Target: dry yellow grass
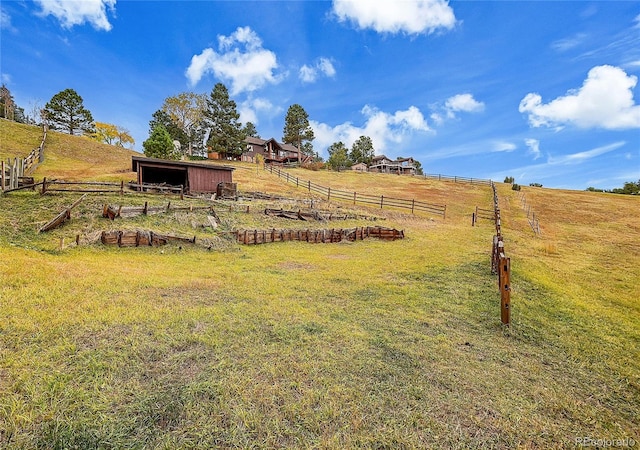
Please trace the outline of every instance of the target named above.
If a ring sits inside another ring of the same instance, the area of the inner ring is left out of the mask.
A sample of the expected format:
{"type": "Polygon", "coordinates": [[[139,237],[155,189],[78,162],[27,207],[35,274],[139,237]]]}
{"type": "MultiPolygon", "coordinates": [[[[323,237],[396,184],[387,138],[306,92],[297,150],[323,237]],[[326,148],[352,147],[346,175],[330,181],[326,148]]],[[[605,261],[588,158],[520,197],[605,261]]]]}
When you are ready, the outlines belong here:
{"type": "MultiPolygon", "coordinates": [[[[522,188],[528,202],[540,220],[542,236],[533,235],[517,194],[506,185],[498,184],[507,254],[512,258],[512,327],[500,326],[498,287],[488,268],[494,224],[484,221],[471,228],[470,216],[475,206],[491,207],[491,188],[408,177],[294,170],[294,176],[336,189],[447,204],[447,220],[386,210],[367,209],[387,226],[405,229],[406,240],[393,242],[370,241],[328,245],[292,243],[244,247],[229,244],[216,251],[193,247],[118,249],[93,245],[57,250],[58,242],[100,227],[158,229],[214,237],[213,231],[190,225],[206,218],[172,214],[109,222],[99,217],[102,203],[163,203],[166,198],[94,195],[75,209],[71,222],[47,235],[35,233],[49,211],[58,211],[78,196],[19,192],[0,198],[0,444],[10,448],[186,447],[321,448],[573,448],[578,437],[640,440],[637,429],[640,400],[640,305],[639,198],[593,193],[522,188]]],[[[249,164],[234,164],[239,189],[305,198],[305,191],[249,164]]],[[[220,205],[221,227],[307,228],[308,224],[260,216],[261,202],[247,201],[253,213],[235,213],[220,205]]],[[[352,208],[334,201],[330,208],[352,208]]],[[[79,154],[82,166],[89,157],[79,154]]]]}

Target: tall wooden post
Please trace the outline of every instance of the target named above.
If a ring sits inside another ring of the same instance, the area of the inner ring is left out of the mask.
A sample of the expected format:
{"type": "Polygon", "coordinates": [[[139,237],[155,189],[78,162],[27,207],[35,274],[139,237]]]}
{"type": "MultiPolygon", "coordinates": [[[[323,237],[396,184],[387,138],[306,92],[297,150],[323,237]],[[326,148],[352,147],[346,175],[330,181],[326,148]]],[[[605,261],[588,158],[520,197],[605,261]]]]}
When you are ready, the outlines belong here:
{"type": "Polygon", "coordinates": [[[499,264],[501,304],[501,322],[506,325],[510,325],[510,258],[505,257],[501,252],[499,264]]]}

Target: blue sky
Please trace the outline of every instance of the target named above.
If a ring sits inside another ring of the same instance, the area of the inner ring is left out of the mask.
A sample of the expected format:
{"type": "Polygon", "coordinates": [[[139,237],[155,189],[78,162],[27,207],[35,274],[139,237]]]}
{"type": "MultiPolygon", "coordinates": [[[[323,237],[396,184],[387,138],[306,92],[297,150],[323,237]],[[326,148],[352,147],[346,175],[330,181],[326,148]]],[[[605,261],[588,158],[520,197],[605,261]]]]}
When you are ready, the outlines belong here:
{"type": "Polygon", "coordinates": [[[412,156],[421,162],[426,172],[501,180],[512,175],[519,184],[540,183],[547,187],[581,189],[591,186],[609,189],[640,179],[640,2],[613,1],[405,1],[361,0],[254,2],[243,1],[5,0],[1,2],[0,76],[27,114],[37,105],[42,106],[58,92],[70,87],[79,93],[96,120],[126,127],[136,140],[136,149],[141,151],[152,115],[166,98],[183,92],[210,93],[217,81],[226,84],[244,122],[253,121],[262,137],[281,139],[287,108],[297,102],[307,111],[315,134],[314,149],[326,158],[328,145],[341,140],[349,147],[361,135],[371,136],[377,153],[393,158],[412,156]]]}

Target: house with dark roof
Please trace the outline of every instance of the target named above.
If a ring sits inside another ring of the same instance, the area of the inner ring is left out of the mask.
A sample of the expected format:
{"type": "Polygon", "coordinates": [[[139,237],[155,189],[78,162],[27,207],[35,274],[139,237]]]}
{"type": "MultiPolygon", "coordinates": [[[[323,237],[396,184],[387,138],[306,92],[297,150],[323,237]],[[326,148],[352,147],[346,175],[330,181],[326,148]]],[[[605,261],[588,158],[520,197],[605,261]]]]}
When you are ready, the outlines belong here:
{"type": "Polygon", "coordinates": [[[304,163],[311,159],[309,156],[305,155],[297,149],[294,145],[281,143],[272,138],[266,140],[259,138],[251,137],[247,137],[244,142],[246,143],[246,149],[241,156],[242,161],[255,163],[257,154],[262,154],[265,163],[285,164],[290,163],[304,163]]]}
{"type": "Polygon", "coordinates": [[[369,172],[388,173],[403,175],[414,175],[418,172],[415,165],[415,161],[412,157],[404,158],[399,158],[395,160],[392,160],[384,155],[380,155],[373,158],[368,170],[369,172]]]}

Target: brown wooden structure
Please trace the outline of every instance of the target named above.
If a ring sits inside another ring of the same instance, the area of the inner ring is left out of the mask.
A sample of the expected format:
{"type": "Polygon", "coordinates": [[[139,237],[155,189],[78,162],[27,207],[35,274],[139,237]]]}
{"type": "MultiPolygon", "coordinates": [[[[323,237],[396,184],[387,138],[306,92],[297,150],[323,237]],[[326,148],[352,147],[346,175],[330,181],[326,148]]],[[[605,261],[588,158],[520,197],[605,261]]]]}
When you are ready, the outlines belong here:
{"type": "Polygon", "coordinates": [[[216,193],[219,183],[232,183],[233,167],[184,161],[174,161],[151,158],[132,156],[132,170],[137,173],[137,181],[139,185],[146,183],[163,183],[174,186],[183,185],[186,193],[216,193]]]}

